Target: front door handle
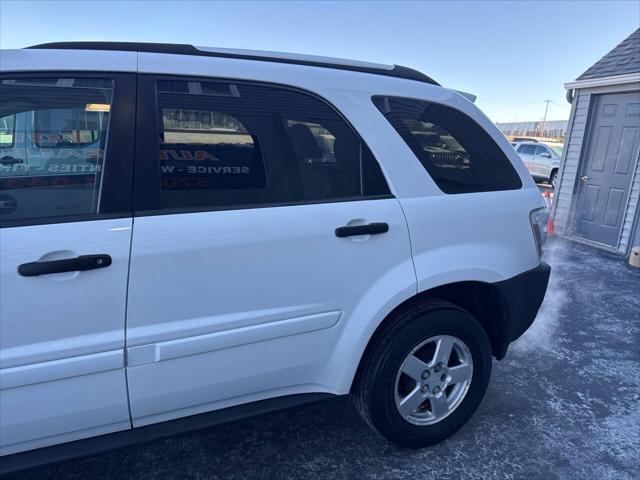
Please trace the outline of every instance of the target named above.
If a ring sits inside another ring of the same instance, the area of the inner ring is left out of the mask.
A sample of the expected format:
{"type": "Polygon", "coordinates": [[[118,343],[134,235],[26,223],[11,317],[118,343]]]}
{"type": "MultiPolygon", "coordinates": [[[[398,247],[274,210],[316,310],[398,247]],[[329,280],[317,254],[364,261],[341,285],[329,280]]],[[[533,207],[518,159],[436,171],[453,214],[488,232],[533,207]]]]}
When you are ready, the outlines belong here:
{"type": "Polygon", "coordinates": [[[98,254],[94,255],[84,255],[73,258],[67,259],[48,261],[39,261],[21,264],[18,268],[18,273],[25,277],[77,271],[84,271],[108,267],[112,262],[111,256],[107,254],[98,254]]]}
{"type": "Polygon", "coordinates": [[[352,236],[368,235],[372,235],[386,233],[389,229],[388,223],[371,223],[363,225],[346,226],[340,227],[335,229],[335,235],[340,238],[352,236]]]}

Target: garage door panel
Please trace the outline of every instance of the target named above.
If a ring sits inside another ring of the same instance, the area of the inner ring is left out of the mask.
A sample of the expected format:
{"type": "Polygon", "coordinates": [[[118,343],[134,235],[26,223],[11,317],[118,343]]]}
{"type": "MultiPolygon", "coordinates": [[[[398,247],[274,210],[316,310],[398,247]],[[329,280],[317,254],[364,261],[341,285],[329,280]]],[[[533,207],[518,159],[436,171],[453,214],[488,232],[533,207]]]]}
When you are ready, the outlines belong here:
{"type": "Polygon", "coordinates": [[[602,117],[604,118],[611,117],[615,117],[617,110],[617,105],[615,104],[604,104],[602,107],[602,117]]]}
{"type": "Polygon", "coordinates": [[[593,223],[595,216],[595,208],[597,204],[600,191],[600,186],[594,185],[588,185],[586,191],[584,201],[584,207],[581,212],[581,220],[586,222],[593,223]]]}
{"type": "Polygon", "coordinates": [[[609,192],[602,223],[603,225],[616,228],[619,225],[622,215],[626,195],[624,190],[615,188],[611,188],[609,192]]]}
{"type": "Polygon", "coordinates": [[[592,160],[591,165],[589,170],[592,172],[604,172],[605,161],[609,148],[612,131],[612,127],[604,126],[600,126],[597,131],[592,160]]]}
{"type": "Polygon", "coordinates": [[[627,105],[626,114],[627,117],[640,117],[640,103],[631,103],[627,105]]]}
{"type": "Polygon", "coordinates": [[[638,135],[639,127],[626,127],[623,128],[615,164],[614,171],[615,174],[629,175],[635,159],[634,155],[638,141],[638,135]]]}

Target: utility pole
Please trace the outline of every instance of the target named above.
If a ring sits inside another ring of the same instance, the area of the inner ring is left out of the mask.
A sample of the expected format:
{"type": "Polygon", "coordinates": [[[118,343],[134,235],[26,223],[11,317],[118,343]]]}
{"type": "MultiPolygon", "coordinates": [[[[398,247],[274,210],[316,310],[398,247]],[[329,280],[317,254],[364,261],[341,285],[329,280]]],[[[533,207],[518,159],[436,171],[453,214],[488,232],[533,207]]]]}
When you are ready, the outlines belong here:
{"type": "Polygon", "coordinates": [[[545,100],[546,105],[545,110],[544,116],[542,122],[540,132],[540,137],[544,137],[544,133],[546,120],[548,111],[549,103],[553,101],[550,99],[546,99],[548,100],[545,100]]]}

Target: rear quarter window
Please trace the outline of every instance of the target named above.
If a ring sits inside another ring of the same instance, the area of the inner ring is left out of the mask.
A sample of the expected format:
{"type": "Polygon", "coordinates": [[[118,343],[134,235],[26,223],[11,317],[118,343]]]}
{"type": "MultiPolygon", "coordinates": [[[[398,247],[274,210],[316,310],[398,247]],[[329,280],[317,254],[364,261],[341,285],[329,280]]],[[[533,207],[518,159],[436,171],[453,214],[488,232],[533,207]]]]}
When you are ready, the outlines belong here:
{"type": "Polygon", "coordinates": [[[462,112],[446,106],[421,100],[397,97],[375,96],[372,101],[410,148],[437,185],[443,192],[450,194],[510,190],[522,188],[521,180],[508,158],[487,132],[473,120],[462,112]]]}

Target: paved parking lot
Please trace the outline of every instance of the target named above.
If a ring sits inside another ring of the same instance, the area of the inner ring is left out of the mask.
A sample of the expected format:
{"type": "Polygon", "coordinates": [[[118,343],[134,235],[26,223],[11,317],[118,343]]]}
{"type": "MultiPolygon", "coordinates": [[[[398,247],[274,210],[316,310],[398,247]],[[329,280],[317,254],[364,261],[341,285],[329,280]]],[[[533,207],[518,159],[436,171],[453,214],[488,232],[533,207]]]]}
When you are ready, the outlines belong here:
{"type": "Polygon", "coordinates": [[[387,444],[369,431],[347,399],[335,399],[119,451],[69,462],[16,475],[15,480],[52,479],[263,479],[495,479],[637,479],[640,466],[640,270],[630,268],[624,259],[554,238],[544,255],[553,268],[549,292],[535,325],[511,348],[506,360],[496,363],[486,398],[471,421],[452,438],[432,448],[419,451],[406,450],[387,444]]]}

